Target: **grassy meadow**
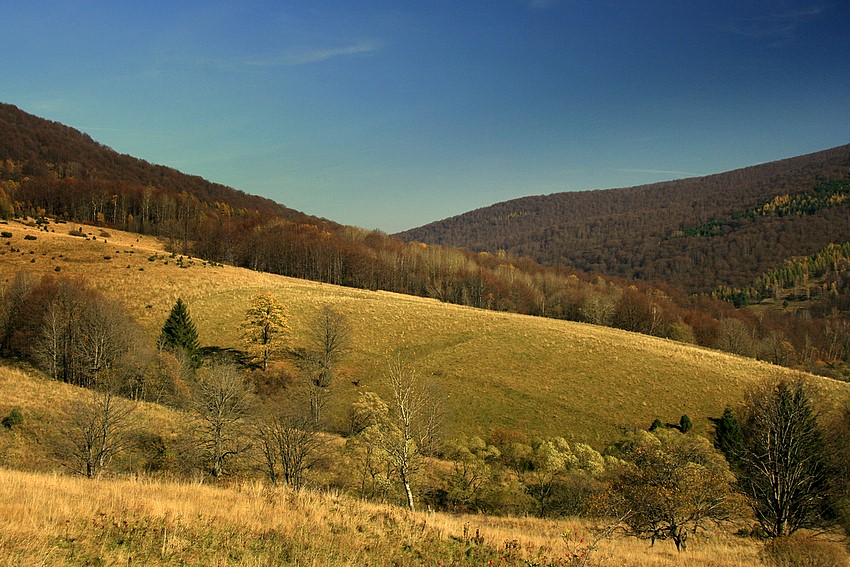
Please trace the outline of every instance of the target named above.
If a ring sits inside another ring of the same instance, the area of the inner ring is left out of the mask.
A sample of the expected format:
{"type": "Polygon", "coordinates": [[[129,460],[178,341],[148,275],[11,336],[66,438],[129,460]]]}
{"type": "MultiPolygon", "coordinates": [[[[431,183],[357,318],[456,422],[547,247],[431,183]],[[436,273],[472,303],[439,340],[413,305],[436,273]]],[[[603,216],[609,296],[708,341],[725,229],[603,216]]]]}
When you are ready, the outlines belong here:
{"type": "MultiPolygon", "coordinates": [[[[12,222],[2,228],[14,235],[0,240],[0,287],[19,271],[75,277],[122,303],[142,325],[146,339],[153,343],[177,296],[186,300],[204,346],[240,348],[239,325],[254,293],[273,292],[287,307],[293,332],[289,346],[302,345],[309,320],[326,304],[349,317],[353,328],[353,346],[332,387],[331,412],[336,427],[343,429],[349,405],[361,391],[378,388],[383,364],[395,350],[409,358],[442,397],[447,435],[487,433],[493,427],[510,427],[535,435],[561,435],[602,448],[625,427],[647,427],[655,417],[674,422],[687,412],[699,433],[711,431],[707,417],[720,415],[725,405],[736,403],[751,383],[788,370],[711,350],[602,327],[472,309],[409,296],[336,287],[172,256],[153,238],[83,226],[84,238],[67,234],[81,225],[49,224],[50,232],[12,222]]],[[[593,552],[591,564],[667,567],[672,565],[734,567],[760,564],[761,542],[731,535],[735,528],[711,529],[691,537],[687,554],[678,554],[671,542],[650,543],[626,537],[603,539],[591,550],[598,526],[588,521],[409,512],[398,507],[360,501],[335,492],[297,491],[246,478],[210,485],[145,475],[91,479],[71,476],[67,458],[55,454],[62,434],[62,409],[93,395],[90,391],[47,379],[26,366],[0,362],[0,418],[18,407],[25,419],[13,429],[0,428],[0,565],[294,565],[305,566],[524,565],[571,565],[566,554],[593,552]]],[[[155,404],[139,403],[134,414],[142,435],[178,440],[191,426],[187,415],[155,404]]],[[[848,385],[823,378],[820,382],[825,398],[841,404],[850,394],[848,385]]],[[[130,451],[128,469],[143,470],[142,453],[130,451]]],[[[294,374],[295,366],[282,355],[277,363],[294,374]]]]}
{"type": "MultiPolygon", "coordinates": [[[[688,414],[700,434],[711,430],[707,417],[721,415],[724,406],[738,402],[749,383],[790,370],[729,354],[629,332],[578,323],[480,310],[404,295],[347,288],[266,274],[170,255],[155,238],[73,224],[50,224],[48,232],[13,221],[3,227],[14,235],[0,242],[0,282],[8,282],[17,271],[78,277],[106,295],[120,300],[144,328],[148,339],[153,343],[178,295],[187,302],[203,346],[240,347],[239,325],[254,293],[271,292],[287,307],[293,332],[288,344],[297,347],[303,340],[306,324],[325,304],[348,316],[353,328],[353,345],[332,387],[330,407],[334,427],[344,429],[348,406],[362,390],[380,390],[379,380],[384,360],[398,350],[430,381],[442,400],[447,435],[484,434],[497,425],[522,430],[534,435],[560,435],[601,448],[616,437],[623,427],[646,427],[656,418],[676,423],[682,414],[688,414]],[[81,227],[88,237],[70,236],[68,231],[81,227]]],[[[850,395],[848,384],[822,379],[822,385],[829,399],[841,400],[850,395]]]]}
{"type": "MultiPolygon", "coordinates": [[[[11,565],[288,565],[311,566],[566,565],[567,552],[587,552],[594,529],[587,522],[475,516],[455,516],[427,512],[413,514],[399,508],[356,501],[344,496],[270,487],[261,483],[237,484],[226,488],[197,484],[175,484],[139,479],[93,480],[48,474],[13,471],[0,468],[0,564],[11,565]]],[[[688,553],[680,556],[669,542],[655,544],[627,538],[601,541],[591,563],[657,567],[678,565],[730,567],[758,564],[759,545],[754,541],[711,532],[693,539],[688,553]]]]}
{"type": "MultiPolygon", "coordinates": [[[[420,512],[413,515],[400,507],[365,502],[333,492],[295,491],[284,486],[274,487],[260,480],[233,481],[216,486],[199,482],[171,482],[150,474],[89,479],[74,475],[68,459],[55,451],[62,435],[62,410],[91,396],[91,391],[45,378],[31,369],[0,363],[0,416],[17,407],[24,416],[23,423],[10,430],[0,427],[0,565],[174,565],[311,565],[315,566],[494,565],[567,565],[566,553],[588,553],[598,528],[595,522],[577,519],[552,520],[420,512]]],[[[650,546],[646,541],[620,537],[601,540],[593,551],[594,563],[659,567],[680,565],[732,567],[759,564],[760,542],[733,536],[724,528],[694,535],[687,555],[680,555],[669,541],[650,546]]],[[[158,434],[175,439],[191,425],[185,414],[154,404],[138,403],[135,422],[141,436],[158,434]]],[[[133,449],[123,456],[126,468],[142,469],[142,453],[133,449]]]]}

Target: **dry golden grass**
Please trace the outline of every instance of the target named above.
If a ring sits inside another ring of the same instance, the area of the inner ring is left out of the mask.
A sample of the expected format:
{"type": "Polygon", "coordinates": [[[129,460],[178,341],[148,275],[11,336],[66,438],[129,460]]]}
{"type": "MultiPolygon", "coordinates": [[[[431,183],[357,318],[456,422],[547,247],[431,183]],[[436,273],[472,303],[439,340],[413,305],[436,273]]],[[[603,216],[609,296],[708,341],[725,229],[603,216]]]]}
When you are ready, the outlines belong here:
{"type": "MultiPolygon", "coordinates": [[[[73,464],[62,451],[65,422],[65,410],[91,398],[94,394],[89,390],[52,380],[26,368],[18,368],[8,364],[0,364],[0,418],[7,416],[14,407],[23,414],[23,422],[11,430],[0,428],[0,464],[21,469],[67,471],[73,470],[73,464]]],[[[141,402],[137,404],[133,414],[133,423],[138,435],[161,436],[164,442],[172,444],[179,434],[186,429],[189,421],[186,415],[159,405],[141,402]]],[[[141,449],[128,452],[123,458],[123,468],[143,465],[140,461],[143,457],[141,449]]]]}
{"type": "MultiPolygon", "coordinates": [[[[6,565],[131,565],[345,565],[483,565],[559,565],[568,549],[562,534],[575,532],[590,537],[590,527],[584,522],[417,513],[411,514],[398,508],[360,502],[345,497],[248,483],[225,488],[194,484],[163,483],[140,479],[91,480],[0,469],[0,556],[6,565]],[[470,541],[477,531],[483,539],[475,542],[470,541]]],[[[650,547],[647,542],[624,538],[603,542],[595,557],[604,561],[596,564],[656,567],[679,565],[731,567],[758,564],[759,545],[753,541],[720,534],[692,538],[691,551],[679,555],[668,541],[650,547]]]]}
{"type": "MultiPolygon", "coordinates": [[[[194,483],[168,483],[142,477],[93,480],[56,474],[30,473],[0,468],[0,564],[15,565],[143,564],[148,565],[439,565],[489,565],[490,560],[503,565],[559,565],[569,547],[562,534],[580,534],[571,540],[580,549],[579,537],[593,538],[591,524],[581,520],[551,520],[423,513],[411,514],[400,508],[359,502],[347,497],[308,491],[297,492],[253,482],[217,487],[194,483]],[[478,532],[482,540],[471,541],[478,532]]],[[[17,406],[24,415],[24,423],[11,431],[0,430],[0,445],[5,462],[20,466],[22,457],[31,468],[65,470],[50,452],[51,439],[37,438],[53,426],[57,408],[90,395],[88,391],[41,377],[33,373],[6,365],[0,367],[0,415],[17,406]]],[[[758,564],[759,543],[717,531],[693,537],[687,555],[679,555],[668,541],[650,548],[647,542],[624,538],[602,541],[596,555],[601,564],[662,567],[681,565],[729,567],[758,564]]],[[[187,422],[181,414],[150,404],[139,405],[140,427],[172,435],[187,422]]]]}
{"type": "MultiPolygon", "coordinates": [[[[709,416],[720,416],[725,405],[737,403],[748,385],[767,376],[788,373],[787,369],[707,349],[603,327],[466,308],[399,294],[351,289],[228,267],[214,267],[196,259],[182,269],[155,239],[113,231],[104,241],[96,227],[82,227],[97,240],[86,240],[66,233],[79,225],[50,225],[55,232],[47,233],[12,222],[7,227],[15,235],[0,246],[0,280],[8,281],[17,270],[28,269],[38,274],[58,273],[85,278],[92,286],[121,301],[143,325],[153,342],[178,295],[188,303],[203,345],[240,347],[239,324],[252,296],[261,290],[273,293],[288,307],[293,330],[290,345],[300,345],[308,320],[325,304],[349,316],[353,326],[353,349],[334,384],[330,410],[335,426],[343,429],[347,407],[363,389],[378,389],[382,365],[390,353],[399,348],[441,393],[449,435],[485,433],[495,426],[511,427],[541,435],[561,435],[601,447],[617,436],[621,427],[647,427],[655,417],[676,422],[682,414],[689,414],[698,433],[710,430],[709,416]],[[37,241],[22,240],[27,233],[37,236],[37,241]]],[[[824,379],[820,382],[832,400],[847,400],[849,385],[824,379]]]]}
{"type": "MultiPolygon", "coordinates": [[[[13,238],[0,242],[0,282],[7,281],[20,269],[81,277],[106,294],[122,301],[154,339],[178,295],[186,299],[205,345],[239,347],[238,324],[254,292],[270,291],[288,306],[297,347],[310,317],[326,304],[349,316],[354,327],[354,348],[334,387],[334,413],[340,421],[347,405],[361,389],[376,388],[382,362],[393,349],[401,349],[441,390],[450,433],[482,433],[495,426],[510,426],[537,434],[565,435],[601,446],[614,437],[619,425],[648,424],[655,416],[671,421],[688,412],[700,430],[708,429],[705,417],[719,414],[725,404],[737,401],[749,383],[786,370],[708,350],[606,328],[471,309],[400,295],[343,288],[195,262],[181,269],[155,239],[111,231],[105,242],[98,228],[84,227],[96,240],[68,236],[71,225],[50,225],[56,232],[48,233],[12,223],[13,238]]],[[[130,479],[94,480],[0,469],[0,564],[353,565],[487,565],[511,554],[522,566],[544,557],[544,566],[562,557],[567,548],[561,533],[592,534],[586,522],[408,513],[401,509],[353,501],[347,497],[269,488],[256,482],[224,487],[130,479]],[[468,541],[477,530],[483,539],[479,544],[468,541]]],[[[0,432],[0,462],[36,469],[60,468],[41,432],[55,430],[56,408],[90,393],[11,366],[0,366],[0,417],[16,406],[25,414],[20,429],[0,432]]],[[[692,538],[689,553],[680,556],[669,543],[649,544],[624,537],[602,543],[597,556],[610,565],[652,566],[691,565],[741,566],[758,564],[759,543],[720,531],[692,538]]],[[[145,428],[174,437],[185,424],[183,415],[144,403],[139,407],[145,428]]],[[[834,400],[846,399],[848,386],[823,379],[823,390],[834,400]]]]}

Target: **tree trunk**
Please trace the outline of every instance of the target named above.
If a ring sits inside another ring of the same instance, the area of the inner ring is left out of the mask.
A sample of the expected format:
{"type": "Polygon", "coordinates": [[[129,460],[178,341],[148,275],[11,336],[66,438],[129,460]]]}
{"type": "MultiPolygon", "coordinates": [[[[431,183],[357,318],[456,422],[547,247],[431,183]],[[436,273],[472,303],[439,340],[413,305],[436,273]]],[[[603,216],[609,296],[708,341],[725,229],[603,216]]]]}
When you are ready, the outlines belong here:
{"type": "Polygon", "coordinates": [[[402,468],[400,472],[401,479],[404,487],[408,506],[411,512],[415,512],[415,508],[414,499],[412,491],[408,477],[406,469],[402,468]]]}
{"type": "Polygon", "coordinates": [[[688,535],[685,529],[681,527],[679,527],[672,530],[672,537],[676,546],[678,552],[685,552],[687,549],[687,541],[688,535]]]}

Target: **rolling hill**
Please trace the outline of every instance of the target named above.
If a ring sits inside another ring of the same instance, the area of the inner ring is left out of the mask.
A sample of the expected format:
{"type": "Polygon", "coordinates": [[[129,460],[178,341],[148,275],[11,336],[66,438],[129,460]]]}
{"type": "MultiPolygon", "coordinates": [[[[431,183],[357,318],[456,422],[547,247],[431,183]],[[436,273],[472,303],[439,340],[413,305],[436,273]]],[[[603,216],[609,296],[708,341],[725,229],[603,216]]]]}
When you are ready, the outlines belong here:
{"type": "MultiPolygon", "coordinates": [[[[715,297],[740,296],[740,286],[710,285],[718,266],[751,286],[761,265],[781,265],[783,256],[833,237],[837,228],[846,225],[847,180],[824,182],[846,175],[841,149],[790,161],[793,165],[759,166],[756,173],[739,172],[685,183],[698,201],[696,209],[689,204],[673,230],[654,240],[652,219],[666,219],[677,207],[672,188],[658,208],[653,188],[578,194],[591,211],[589,224],[576,220],[577,233],[599,235],[613,227],[620,231],[618,238],[602,239],[592,254],[618,265],[641,262],[639,274],[626,269],[627,278],[601,277],[559,265],[547,266],[503,250],[490,254],[402,240],[379,232],[343,226],[167,168],[118,154],[74,129],[30,115],[8,104],[0,107],[0,219],[30,219],[44,227],[45,219],[90,224],[105,230],[121,229],[161,238],[167,251],[275,274],[362,289],[398,292],[460,305],[598,324],[715,347],[833,376],[847,376],[845,365],[850,359],[850,338],[834,341],[834,329],[843,328],[828,305],[827,317],[800,318],[798,309],[772,311],[768,317],[733,311],[731,304],[690,297],[683,289],[667,282],[642,282],[630,278],[650,274],[695,280],[699,289],[725,289],[715,297]],[[793,169],[796,180],[820,180],[809,193],[775,196],[764,202],[755,197],[793,169]],[[723,319],[739,320],[750,330],[752,348],[738,349],[723,337],[723,319]],[[673,246],[687,249],[673,259],[640,260],[642,253],[659,254],[673,246]],[[641,228],[631,238],[636,216],[620,213],[641,206],[641,228]],[[764,251],[764,240],[776,237],[786,244],[764,251]],[[774,346],[787,342],[791,348],[778,351],[774,346]],[[707,212],[723,210],[716,219],[707,212]],[[750,192],[736,192],[741,184],[750,192]]],[[[843,297],[850,283],[837,282],[834,292],[843,297]]],[[[511,224],[531,216],[507,214],[511,224]]],[[[810,278],[806,295],[818,294],[810,278]]]]}
{"type": "MultiPolygon", "coordinates": [[[[683,414],[691,416],[698,431],[709,431],[708,417],[720,415],[725,405],[738,402],[747,386],[762,378],[792,371],[768,364],[678,342],[593,325],[469,308],[411,296],[328,285],[185,258],[167,253],[155,238],[116,231],[107,234],[99,228],[51,224],[46,230],[13,221],[1,227],[13,235],[0,245],[0,283],[8,283],[17,271],[84,279],[87,284],[120,301],[142,325],[152,345],[177,296],[186,301],[199,332],[202,345],[240,348],[239,326],[254,292],[272,292],[289,310],[293,331],[289,344],[294,348],[304,343],[306,321],[326,304],[349,317],[353,327],[353,347],[332,387],[331,415],[334,430],[344,431],[350,403],[364,390],[377,390],[384,365],[392,352],[401,352],[434,385],[443,403],[447,435],[484,434],[498,426],[522,430],[534,435],[562,435],[601,448],[620,434],[621,428],[646,427],[655,417],[674,422],[683,414]],[[70,228],[82,228],[89,238],[69,235],[70,228]]],[[[821,383],[837,402],[845,397],[850,385],[822,378],[821,383]]]]}
{"type": "Polygon", "coordinates": [[[850,217],[847,198],[850,175],[850,144],[806,155],[703,177],[621,189],[559,193],[510,200],[398,234],[402,239],[491,252],[503,250],[547,264],[558,264],[584,271],[631,279],[664,281],[693,292],[704,292],[720,286],[740,287],[748,284],[764,273],[779,268],[787,257],[812,255],[832,243],[850,242],[850,217]],[[816,196],[829,193],[819,201],[816,196]]]}
{"type": "MultiPolygon", "coordinates": [[[[215,349],[241,349],[239,326],[255,293],[270,293],[286,306],[292,330],[286,345],[293,349],[306,345],[308,321],[326,305],[345,315],[352,324],[352,345],[331,386],[328,427],[336,433],[347,431],[351,405],[363,391],[382,391],[381,378],[388,360],[398,352],[428,381],[442,408],[444,436],[485,435],[497,429],[537,437],[558,435],[602,449],[626,430],[645,429],[655,417],[672,423],[687,413],[701,435],[712,431],[709,419],[740,399],[751,384],[792,370],[696,346],[595,325],[446,303],[461,268],[481,278],[475,286],[495,303],[499,284],[507,298],[534,276],[546,287],[553,273],[505,255],[478,255],[401,242],[296,214],[262,209],[263,202],[224,201],[130,181],[82,179],[53,168],[41,179],[23,173],[24,161],[6,161],[3,182],[14,196],[30,195],[28,214],[0,221],[0,294],[23,271],[37,278],[67,278],[117,301],[142,327],[141,343],[153,346],[172,305],[180,296],[188,305],[203,345],[215,349]],[[245,236],[255,268],[269,268],[288,254],[294,272],[323,275],[311,281],[219,263],[237,255],[218,244],[232,244],[245,236]],[[418,282],[427,298],[376,290],[379,280],[403,289],[418,282]],[[145,194],[161,207],[166,217],[144,216],[145,194]],[[56,209],[71,207],[57,219],[34,206],[38,198],[56,209]],[[345,274],[364,278],[345,287],[326,283],[345,274]],[[117,230],[120,225],[144,230],[147,234],[117,230]],[[503,279],[482,279],[485,268],[503,279]],[[84,205],[98,194],[101,204],[84,205]],[[524,275],[516,266],[532,267],[524,275]]],[[[595,533],[590,521],[413,514],[391,507],[356,501],[345,495],[272,487],[254,480],[225,482],[215,486],[169,481],[178,468],[164,468],[163,476],[87,480],[0,468],[0,551],[9,562],[190,564],[475,565],[512,561],[530,564],[563,564],[566,550],[588,549],[581,536],[595,533]]],[[[49,379],[27,367],[0,360],[0,417],[20,408],[25,416],[22,426],[0,429],[0,466],[55,472],[68,465],[51,452],[63,425],[62,409],[91,395],[89,391],[49,379]]],[[[759,542],[714,529],[696,538],[687,560],[694,565],[738,565],[758,562],[759,542]]],[[[189,414],[145,402],[138,410],[144,438],[166,440],[170,460],[181,460],[180,443],[191,443],[189,414]]],[[[680,560],[668,546],[649,547],[630,538],[603,542],[601,554],[635,564],[676,565],[680,560]]],[[[280,381],[268,396],[295,396],[299,370],[289,352],[279,352],[270,379],[280,381]]],[[[850,384],[813,377],[825,404],[842,405],[850,394],[850,384]]],[[[120,470],[145,470],[149,446],[121,457],[134,462],[120,470]]],[[[315,474],[353,476],[344,456],[315,474]]],[[[610,282],[593,285],[611,292],[610,282]]]]}

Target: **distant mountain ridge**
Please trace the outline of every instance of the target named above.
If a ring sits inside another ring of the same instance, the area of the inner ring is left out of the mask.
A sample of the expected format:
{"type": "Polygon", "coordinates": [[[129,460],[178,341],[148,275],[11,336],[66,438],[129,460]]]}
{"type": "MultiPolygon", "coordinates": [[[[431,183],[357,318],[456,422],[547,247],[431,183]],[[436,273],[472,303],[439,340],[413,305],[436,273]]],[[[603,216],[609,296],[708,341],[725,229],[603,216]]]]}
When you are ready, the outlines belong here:
{"type": "Polygon", "coordinates": [[[742,286],[764,273],[781,266],[786,257],[811,255],[832,243],[850,241],[850,216],[846,199],[807,214],[745,216],[746,211],[767,205],[774,199],[814,193],[821,183],[850,180],[850,144],[823,151],[713,175],[621,189],[557,193],[550,195],[525,197],[496,204],[397,234],[403,239],[490,252],[503,250],[547,264],[560,264],[580,270],[634,279],[666,281],[694,292],[721,286],[742,286]],[[723,226],[717,235],[681,237],[688,229],[714,223],[723,226]]]}

